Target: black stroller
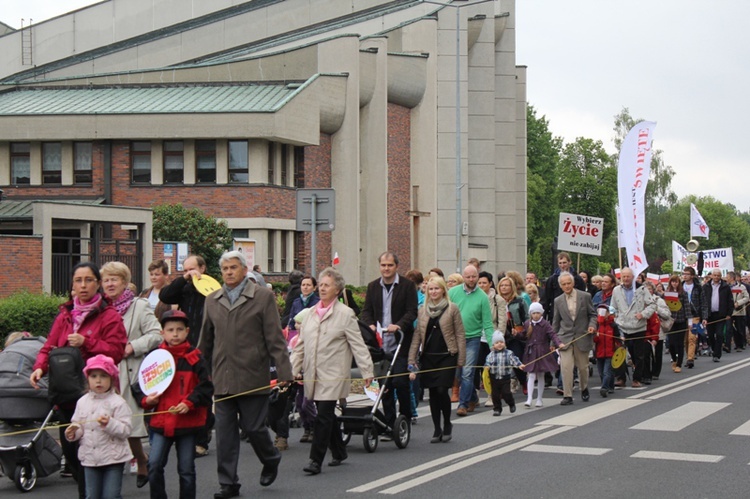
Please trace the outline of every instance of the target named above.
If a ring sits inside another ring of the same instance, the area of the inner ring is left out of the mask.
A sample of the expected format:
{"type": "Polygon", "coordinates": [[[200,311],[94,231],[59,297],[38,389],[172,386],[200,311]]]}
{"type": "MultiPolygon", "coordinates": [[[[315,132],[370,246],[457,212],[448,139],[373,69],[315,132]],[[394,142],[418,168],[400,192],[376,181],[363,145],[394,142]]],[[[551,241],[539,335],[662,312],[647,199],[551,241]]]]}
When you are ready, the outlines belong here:
{"type": "MultiPolygon", "coordinates": [[[[379,441],[378,436],[383,435],[391,436],[396,445],[400,450],[406,448],[410,440],[411,428],[411,421],[403,415],[398,415],[392,428],[387,424],[384,414],[380,408],[381,401],[385,391],[382,385],[372,406],[367,401],[362,403],[349,403],[341,408],[341,414],[338,418],[346,444],[350,441],[352,435],[362,435],[365,451],[372,453],[377,449],[379,441]]],[[[383,351],[378,347],[373,346],[373,340],[368,337],[375,335],[366,324],[359,321],[360,328],[374,363],[380,362],[385,357],[383,351]]],[[[402,346],[404,337],[403,333],[399,331],[399,340],[385,376],[390,377],[393,365],[392,359],[397,357],[402,346]]],[[[376,339],[374,345],[378,345],[376,339]]]]}
{"type": "Polygon", "coordinates": [[[55,439],[51,437],[46,429],[54,413],[47,398],[47,381],[44,377],[40,382],[41,389],[36,390],[30,385],[29,378],[38,352],[44,343],[44,338],[28,337],[19,340],[0,353],[0,424],[0,463],[6,476],[13,480],[19,491],[27,492],[33,489],[39,477],[45,477],[59,470],[61,466],[62,449],[55,439]]]}

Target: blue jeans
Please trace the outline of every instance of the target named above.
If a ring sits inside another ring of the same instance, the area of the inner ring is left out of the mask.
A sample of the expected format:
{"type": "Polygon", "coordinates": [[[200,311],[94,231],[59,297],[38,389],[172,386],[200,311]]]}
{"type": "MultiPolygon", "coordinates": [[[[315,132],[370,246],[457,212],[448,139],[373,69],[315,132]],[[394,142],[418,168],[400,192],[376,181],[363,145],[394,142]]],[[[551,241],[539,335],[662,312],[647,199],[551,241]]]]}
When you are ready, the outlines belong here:
{"type": "Polygon", "coordinates": [[[174,443],[177,455],[179,480],[180,499],[194,499],[196,495],[196,475],[194,463],[196,435],[191,433],[173,437],[165,437],[162,433],[154,432],[148,463],[148,475],[150,487],[150,498],[155,499],[166,499],[167,495],[165,487],[164,470],[168,460],[169,452],[174,443]]]}
{"type": "MultiPolygon", "coordinates": [[[[480,347],[480,337],[466,339],[466,361],[465,365],[462,369],[459,397],[459,407],[467,408],[470,402],[478,402],[478,396],[474,388],[474,371],[475,367],[478,363],[478,355],[480,347]]],[[[481,359],[483,365],[485,360],[481,359]]]]}
{"type": "Polygon", "coordinates": [[[611,364],[611,358],[597,358],[597,365],[598,371],[601,381],[601,386],[609,391],[614,390],[614,371],[611,364]]]}
{"type": "Polygon", "coordinates": [[[115,464],[97,467],[84,467],[85,482],[86,488],[86,499],[121,499],[122,478],[125,462],[115,464]]]}

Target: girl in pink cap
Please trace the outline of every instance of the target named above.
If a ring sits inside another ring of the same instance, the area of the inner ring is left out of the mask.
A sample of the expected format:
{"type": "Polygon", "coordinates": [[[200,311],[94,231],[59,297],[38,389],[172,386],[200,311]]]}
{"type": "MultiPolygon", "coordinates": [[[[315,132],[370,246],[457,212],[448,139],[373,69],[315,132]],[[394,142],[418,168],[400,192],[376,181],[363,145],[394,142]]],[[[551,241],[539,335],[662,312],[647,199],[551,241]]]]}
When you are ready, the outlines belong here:
{"type": "Polygon", "coordinates": [[[133,458],[127,439],[130,435],[132,424],[131,420],[132,412],[125,401],[119,394],[119,371],[113,360],[107,356],[100,354],[88,359],[84,372],[88,380],[89,392],[78,400],[70,425],[65,432],[65,437],[70,442],[80,440],[78,456],[84,469],[87,499],[121,499],[121,488],[124,465],[133,458]]]}

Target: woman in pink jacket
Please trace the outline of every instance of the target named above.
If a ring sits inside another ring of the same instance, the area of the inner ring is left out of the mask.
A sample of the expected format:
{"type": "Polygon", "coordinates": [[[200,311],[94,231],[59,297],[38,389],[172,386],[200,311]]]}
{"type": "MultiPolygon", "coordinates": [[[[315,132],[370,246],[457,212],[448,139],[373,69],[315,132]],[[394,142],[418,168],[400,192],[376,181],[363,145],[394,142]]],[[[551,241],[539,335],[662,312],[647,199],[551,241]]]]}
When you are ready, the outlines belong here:
{"type": "MultiPolygon", "coordinates": [[[[32,386],[39,389],[38,382],[47,373],[49,366],[49,354],[53,349],[68,346],[78,348],[84,362],[95,355],[102,354],[108,356],[117,364],[122,360],[127,342],[127,335],[121,316],[100,293],[101,279],[98,267],[91,262],[81,262],[73,268],[72,290],[75,298],[61,306],[45,343],[38,355],[30,379],[32,386]]],[[[78,444],[69,442],[65,439],[61,428],[61,439],[66,462],[69,466],[78,485],[80,499],[85,498],[85,479],[78,457],[78,444]]],[[[61,424],[69,423],[75,408],[75,401],[57,406],[61,424]]]]}

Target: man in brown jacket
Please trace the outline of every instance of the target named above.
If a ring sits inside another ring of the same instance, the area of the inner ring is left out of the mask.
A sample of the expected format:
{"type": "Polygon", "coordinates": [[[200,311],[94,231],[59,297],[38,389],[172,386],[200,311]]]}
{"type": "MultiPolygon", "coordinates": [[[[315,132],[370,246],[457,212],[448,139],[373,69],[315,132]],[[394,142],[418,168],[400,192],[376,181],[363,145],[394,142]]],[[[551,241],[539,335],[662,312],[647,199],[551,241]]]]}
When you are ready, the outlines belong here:
{"type": "Polygon", "coordinates": [[[215,407],[216,418],[217,464],[220,490],[213,497],[221,499],[239,496],[240,483],[237,473],[240,440],[239,428],[245,431],[263,467],[260,479],[261,486],[268,486],[275,480],[281,455],[274,445],[265,423],[267,417],[269,389],[252,391],[270,385],[270,361],[274,360],[279,382],[284,383],[293,378],[286,344],[280,326],[280,320],[273,292],[248,280],[246,259],[241,252],[231,251],[221,256],[220,264],[224,285],[206,298],[202,331],[199,346],[209,364],[217,399],[232,398],[218,402],[215,407]]]}

